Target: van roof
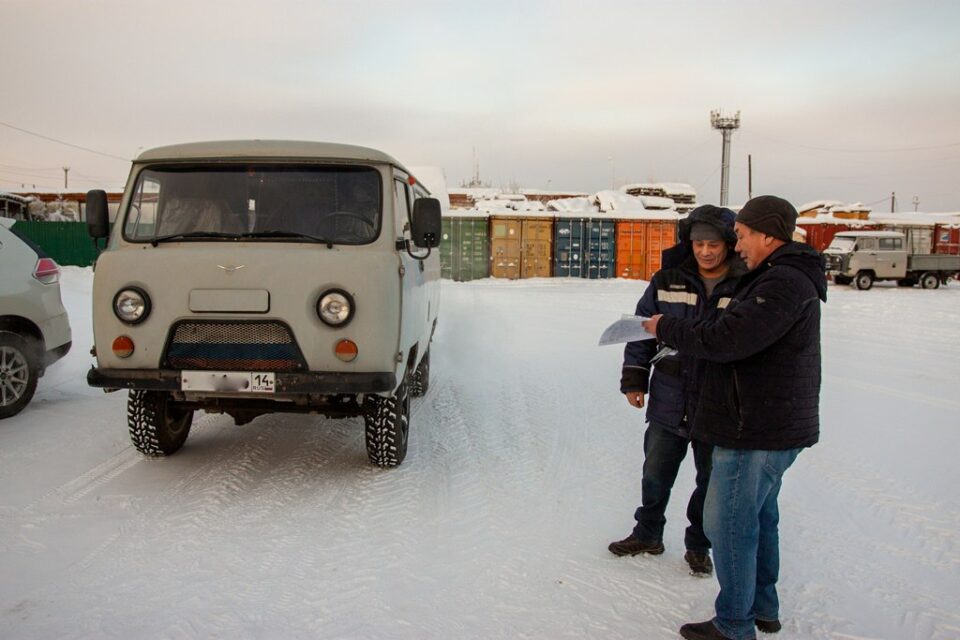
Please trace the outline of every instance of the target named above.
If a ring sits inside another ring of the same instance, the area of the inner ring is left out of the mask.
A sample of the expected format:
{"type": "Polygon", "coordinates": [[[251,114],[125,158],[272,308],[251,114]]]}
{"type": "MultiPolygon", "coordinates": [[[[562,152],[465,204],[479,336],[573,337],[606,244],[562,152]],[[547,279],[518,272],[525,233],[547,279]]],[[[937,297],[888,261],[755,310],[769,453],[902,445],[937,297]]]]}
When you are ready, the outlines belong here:
{"type": "Polygon", "coordinates": [[[835,236],[852,237],[866,237],[889,238],[903,238],[904,234],[900,232],[888,231],[840,231],[835,234],[835,236]]]}
{"type": "Polygon", "coordinates": [[[391,156],[375,149],[358,146],[321,142],[277,140],[225,140],[187,143],[160,147],[144,151],[135,161],[141,163],[145,162],[226,159],[285,159],[354,161],[384,163],[393,165],[408,172],[404,166],[391,156]]]}

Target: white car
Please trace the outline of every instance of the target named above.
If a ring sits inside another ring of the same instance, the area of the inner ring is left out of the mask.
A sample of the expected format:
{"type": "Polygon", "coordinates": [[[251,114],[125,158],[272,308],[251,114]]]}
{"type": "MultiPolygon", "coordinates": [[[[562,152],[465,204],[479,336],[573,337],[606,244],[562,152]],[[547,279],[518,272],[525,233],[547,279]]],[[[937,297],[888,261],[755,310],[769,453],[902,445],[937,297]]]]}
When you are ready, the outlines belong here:
{"type": "Polygon", "coordinates": [[[60,272],[59,266],[31,241],[20,235],[13,229],[14,219],[0,217],[0,318],[0,420],[20,413],[33,397],[39,378],[43,376],[47,367],[64,356],[71,348],[71,331],[67,313],[62,303],[59,284],[60,272]]]}

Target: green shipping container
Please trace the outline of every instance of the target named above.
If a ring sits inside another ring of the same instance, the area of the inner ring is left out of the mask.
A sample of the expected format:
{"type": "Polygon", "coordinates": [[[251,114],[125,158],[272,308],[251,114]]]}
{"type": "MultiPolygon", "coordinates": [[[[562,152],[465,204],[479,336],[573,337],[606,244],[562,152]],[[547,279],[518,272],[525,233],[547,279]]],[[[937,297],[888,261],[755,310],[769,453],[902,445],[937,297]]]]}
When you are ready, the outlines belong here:
{"type": "Polygon", "coordinates": [[[37,244],[52,258],[59,264],[65,266],[91,266],[98,255],[93,242],[88,233],[86,223],[78,222],[17,221],[14,226],[17,230],[37,244]]]}
{"type": "Polygon", "coordinates": [[[488,225],[488,219],[475,217],[452,217],[443,217],[440,249],[441,269],[441,277],[457,281],[466,281],[488,277],[490,256],[488,225]]]}

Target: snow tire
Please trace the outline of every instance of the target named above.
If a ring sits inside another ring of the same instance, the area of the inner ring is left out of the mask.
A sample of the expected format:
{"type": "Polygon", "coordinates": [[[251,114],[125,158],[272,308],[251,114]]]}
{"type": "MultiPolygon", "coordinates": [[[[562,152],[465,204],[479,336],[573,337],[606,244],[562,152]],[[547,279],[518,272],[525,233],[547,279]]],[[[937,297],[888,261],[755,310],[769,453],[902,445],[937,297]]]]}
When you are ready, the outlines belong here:
{"type": "Polygon", "coordinates": [[[940,280],[937,274],[932,272],[927,272],[921,275],[920,284],[923,289],[934,289],[938,288],[940,284],[940,280]]]}
{"type": "Polygon", "coordinates": [[[173,454],[182,447],[189,434],[194,411],[177,407],[166,393],[155,391],[131,390],[128,395],[127,415],[129,432],[134,447],[142,454],[152,457],[160,457],[173,454]]]}
{"type": "Polygon", "coordinates": [[[393,395],[388,397],[369,395],[365,398],[364,405],[365,436],[367,453],[370,462],[378,467],[389,468],[400,466],[406,456],[409,433],[409,420],[410,400],[406,383],[402,383],[393,395]]]}
{"type": "Polygon", "coordinates": [[[430,363],[430,350],[428,349],[421,360],[418,366],[414,372],[410,384],[410,395],[413,397],[421,397],[425,395],[429,389],[430,363]]]}
{"type": "Polygon", "coordinates": [[[9,331],[0,331],[0,419],[8,418],[18,414],[31,400],[35,392],[39,375],[38,360],[35,345],[19,334],[9,331]]]}
{"type": "Polygon", "coordinates": [[[860,271],[855,278],[855,285],[858,290],[868,290],[872,287],[874,280],[873,274],[867,271],[860,271]]]}

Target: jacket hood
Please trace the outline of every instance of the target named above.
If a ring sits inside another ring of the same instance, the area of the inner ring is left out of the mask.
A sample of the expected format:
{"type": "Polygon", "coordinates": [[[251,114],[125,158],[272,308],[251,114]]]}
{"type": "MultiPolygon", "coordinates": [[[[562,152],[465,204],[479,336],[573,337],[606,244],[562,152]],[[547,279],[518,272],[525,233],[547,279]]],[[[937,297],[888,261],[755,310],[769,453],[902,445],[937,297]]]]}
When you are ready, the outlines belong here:
{"type": "Polygon", "coordinates": [[[766,262],[773,266],[783,265],[792,267],[802,272],[813,284],[817,291],[818,297],[825,302],[827,298],[827,282],[825,274],[825,264],[823,256],[810,246],[805,244],[794,241],[784,245],[777,249],[767,258],[766,262]]]}
{"type": "Polygon", "coordinates": [[[661,261],[661,268],[673,268],[681,265],[692,256],[690,237],[691,227],[696,223],[706,223],[719,231],[728,245],[729,252],[733,254],[737,239],[734,231],[735,213],[729,209],[712,205],[701,205],[690,212],[685,220],[680,221],[678,228],[678,243],[662,252],[661,261]]]}

